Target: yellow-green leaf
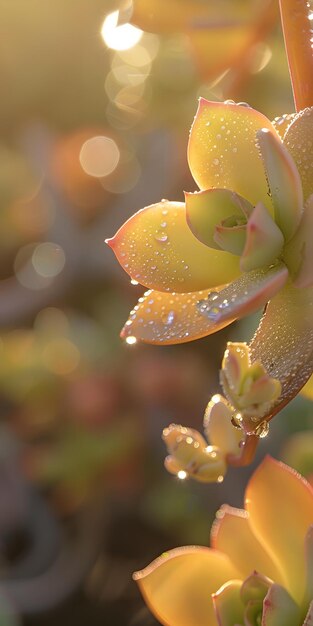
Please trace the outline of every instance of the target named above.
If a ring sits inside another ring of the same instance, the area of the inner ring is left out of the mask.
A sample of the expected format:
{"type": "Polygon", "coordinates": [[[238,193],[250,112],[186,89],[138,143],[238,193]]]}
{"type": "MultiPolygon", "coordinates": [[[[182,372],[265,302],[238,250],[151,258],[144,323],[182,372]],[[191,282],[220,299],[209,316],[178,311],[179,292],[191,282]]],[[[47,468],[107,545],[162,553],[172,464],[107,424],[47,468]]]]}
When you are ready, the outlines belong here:
{"type": "Polygon", "coordinates": [[[228,283],[239,274],[238,260],[226,252],[213,250],[198,241],[191,231],[187,224],[185,207],[184,203],[163,201],[138,211],[119,229],[114,238],[107,241],[115,253],[121,265],[130,276],[145,286],[159,291],[178,292],[187,292],[196,291],[228,283]]]}
{"type": "Polygon", "coordinates": [[[166,626],[217,626],[212,603],[211,594],[215,592],[226,582],[231,579],[238,578],[238,571],[232,564],[227,556],[218,551],[203,547],[187,547],[169,551],[146,568],[134,575],[147,604],[159,621],[166,626]]]}
{"type": "MultiPolygon", "coordinates": [[[[139,299],[138,303],[130,313],[129,317],[121,332],[121,337],[130,343],[136,340],[156,344],[175,344],[188,342],[211,334],[230,324],[236,317],[219,322],[207,318],[200,314],[198,306],[199,301],[207,298],[211,292],[207,290],[183,294],[177,293],[167,293],[150,290],[139,299]]],[[[215,288],[214,293],[218,293],[219,288],[215,288]]]]}
{"type": "Polygon", "coordinates": [[[313,192],[313,161],[312,156],[313,134],[313,107],[299,112],[294,118],[287,130],[284,137],[284,144],[292,156],[299,171],[302,183],[304,199],[306,200],[313,192]]]}
{"type": "Polygon", "coordinates": [[[243,271],[249,271],[269,265],[277,260],[282,251],[284,239],[281,231],[264,205],[260,202],[256,206],[248,221],[246,229],[246,241],[240,262],[240,266],[243,271]]]}
{"type": "MultiPolygon", "coordinates": [[[[246,200],[231,190],[211,188],[207,190],[198,192],[185,194],[187,220],[190,227],[195,236],[202,242],[208,246],[220,250],[221,246],[216,239],[216,227],[224,225],[225,220],[232,218],[234,222],[245,224],[253,210],[253,206],[246,200]]],[[[239,251],[233,252],[235,254],[240,254],[244,246],[245,237],[245,233],[243,230],[243,241],[239,251]]]]}
{"type": "Polygon", "coordinates": [[[210,102],[202,98],[199,105],[191,130],[188,149],[188,160],[193,177],[202,190],[214,187],[230,189],[245,198],[254,205],[261,201],[271,210],[271,204],[268,195],[268,188],[262,162],[256,144],[256,132],[265,127],[276,136],[276,131],[269,120],[262,114],[249,107],[233,104],[210,102]]]}
{"type": "Polygon", "coordinates": [[[212,597],[214,609],[219,623],[223,626],[234,626],[234,624],[242,624],[244,619],[244,606],[240,594],[242,582],[241,580],[233,580],[224,584],[212,597]]]}
{"type": "Polygon", "coordinates": [[[266,174],[270,189],[271,197],[274,209],[276,223],[284,235],[286,242],[290,239],[294,233],[300,221],[303,209],[303,197],[302,186],[300,176],[296,166],[291,156],[279,138],[265,128],[257,133],[258,141],[264,164],[266,174]]]}
{"type": "Polygon", "coordinates": [[[298,393],[313,371],[313,288],[303,289],[298,289],[288,282],[271,300],[268,304],[265,312],[257,330],[250,344],[251,361],[260,361],[270,376],[281,381],[281,395],[267,416],[267,420],[276,413],[298,393]]]}
{"type": "Polygon", "coordinates": [[[249,515],[249,521],[254,533],[261,543],[273,557],[276,564],[284,574],[286,581],[284,585],[295,601],[301,602],[305,589],[305,568],[304,543],[308,528],[313,522],[313,490],[303,478],[289,467],[267,456],[251,477],[246,491],[245,505],[249,515]]]}

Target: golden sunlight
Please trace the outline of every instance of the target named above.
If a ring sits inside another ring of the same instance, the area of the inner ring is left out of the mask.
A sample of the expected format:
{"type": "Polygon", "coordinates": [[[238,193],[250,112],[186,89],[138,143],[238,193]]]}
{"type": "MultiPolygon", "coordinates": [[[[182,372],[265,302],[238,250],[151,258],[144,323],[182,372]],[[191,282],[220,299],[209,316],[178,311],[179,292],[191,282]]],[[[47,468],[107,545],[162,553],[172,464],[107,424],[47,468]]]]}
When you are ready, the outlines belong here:
{"type": "Polygon", "coordinates": [[[101,29],[101,35],[104,42],[109,48],[116,50],[126,50],[131,48],[138,43],[142,36],[142,30],[129,24],[118,25],[119,11],[116,11],[106,16],[101,29]]]}

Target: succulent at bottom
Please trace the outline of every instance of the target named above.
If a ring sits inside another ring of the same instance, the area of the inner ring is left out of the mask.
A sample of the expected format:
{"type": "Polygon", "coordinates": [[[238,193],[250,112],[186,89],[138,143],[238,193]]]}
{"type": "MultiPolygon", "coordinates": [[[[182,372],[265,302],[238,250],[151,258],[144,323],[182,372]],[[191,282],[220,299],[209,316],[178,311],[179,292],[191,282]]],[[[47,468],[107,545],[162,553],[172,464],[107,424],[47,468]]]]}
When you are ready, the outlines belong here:
{"type": "Polygon", "coordinates": [[[211,533],[211,548],[196,546],[188,546],[168,551],[143,570],[134,574],[146,603],[163,626],[312,626],[313,620],[313,489],[300,475],[286,465],[267,456],[251,477],[246,490],[244,511],[225,505],[217,512],[211,533]]]}

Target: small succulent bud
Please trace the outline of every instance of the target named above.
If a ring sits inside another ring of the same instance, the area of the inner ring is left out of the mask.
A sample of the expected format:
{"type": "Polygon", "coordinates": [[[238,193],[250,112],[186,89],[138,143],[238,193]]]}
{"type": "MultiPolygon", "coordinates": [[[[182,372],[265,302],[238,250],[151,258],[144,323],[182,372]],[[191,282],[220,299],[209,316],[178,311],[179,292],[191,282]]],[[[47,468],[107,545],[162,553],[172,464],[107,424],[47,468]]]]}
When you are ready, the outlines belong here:
{"type": "Polygon", "coordinates": [[[223,358],[222,367],[220,374],[220,380],[227,398],[236,410],[240,413],[241,419],[250,419],[257,424],[261,422],[263,417],[274,404],[281,394],[281,385],[280,381],[268,375],[264,367],[259,361],[251,362],[249,347],[246,343],[235,343],[229,342],[223,358]]]}
{"type": "Polygon", "coordinates": [[[226,463],[222,451],[216,446],[209,445],[198,431],[180,426],[175,424],[172,424],[163,430],[163,439],[167,447],[169,454],[165,460],[165,467],[171,473],[177,475],[179,479],[184,479],[190,476],[196,480],[202,482],[222,482],[224,476],[226,472],[226,463]]]}

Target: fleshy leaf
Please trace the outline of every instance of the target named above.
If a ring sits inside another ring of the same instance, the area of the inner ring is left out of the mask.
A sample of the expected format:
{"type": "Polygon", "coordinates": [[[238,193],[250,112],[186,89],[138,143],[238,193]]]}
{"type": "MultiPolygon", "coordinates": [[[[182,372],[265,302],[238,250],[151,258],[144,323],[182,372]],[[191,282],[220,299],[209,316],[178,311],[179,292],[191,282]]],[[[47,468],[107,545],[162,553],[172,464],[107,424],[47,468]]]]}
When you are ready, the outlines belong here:
{"type": "Polygon", "coordinates": [[[276,565],[266,550],[253,533],[249,523],[248,515],[245,510],[236,509],[224,504],[218,512],[211,531],[211,543],[212,547],[228,555],[231,561],[238,570],[242,578],[245,579],[255,570],[278,582],[284,582],[284,575],[276,565]]]}
{"type": "Polygon", "coordinates": [[[301,616],[300,608],[284,588],[274,583],[270,588],[264,600],[263,607],[262,626],[295,626],[299,624],[301,616]]]}
{"type": "Polygon", "coordinates": [[[163,201],[138,211],[119,229],[114,238],[107,241],[115,253],[120,264],[131,277],[147,287],[167,292],[186,292],[195,291],[224,284],[232,280],[239,274],[238,261],[234,256],[222,251],[212,250],[198,241],[187,225],[185,207],[184,203],[163,201]]]}
{"type": "Polygon", "coordinates": [[[313,161],[312,156],[313,134],[313,108],[307,108],[297,114],[288,128],[284,137],[284,144],[294,160],[299,172],[302,181],[303,193],[305,201],[313,192],[313,161]]]}
{"type": "Polygon", "coordinates": [[[282,289],[288,278],[288,269],[282,264],[278,264],[267,269],[254,270],[250,272],[242,274],[239,278],[213,296],[211,292],[208,300],[200,301],[198,306],[201,313],[213,322],[221,323],[229,319],[235,319],[250,314],[265,305],[278,291],[282,289]]]}
{"type": "Polygon", "coordinates": [[[218,623],[221,626],[234,626],[234,624],[239,624],[243,623],[243,619],[244,607],[240,596],[240,592],[242,581],[240,580],[233,580],[224,584],[216,593],[212,594],[212,599],[214,608],[218,623]]]}
{"type": "Polygon", "coordinates": [[[224,355],[222,363],[222,369],[228,381],[228,385],[233,393],[238,394],[242,393],[242,382],[247,372],[251,366],[249,353],[249,349],[246,343],[238,342],[228,342],[224,355]]]}
{"type": "Polygon", "coordinates": [[[313,286],[313,239],[312,235],[313,229],[313,195],[311,195],[306,203],[299,228],[285,250],[284,255],[284,259],[293,277],[293,282],[297,287],[302,288],[313,286]]]}
{"type": "Polygon", "coordinates": [[[275,117],[272,123],[277,133],[281,139],[283,139],[287,129],[295,117],[296,113],[291,113],[289,114],[284,114],[281,116],[275,117]]]}
{"type": "Polygon", "coordinates": [[[167,626],[209,626],[218,626],[214,615],[213,604],[210,595],[220,588],[227,581],[238,577],[238,572],[226,555],[212,549],[201,547],[186,547],[167,552],[145,569],[135,574],[134,578],[138,583],[145,600],[149,607],[160,622],[167,626]]]}
{"type": "Polygon", "coordinates": [[[247,487],[245,499],[245,506],[249,514],[250,525],[257,538],[272,557],[276,565],[281,571],[285,579],[285,586],[295,601],[301,602],[305,588],[305,567],[303,546],[308,527],[313,523],[313,490],[305,480],[292,469],[270,457],[266,458],[254,473],[247,487]]]}
{"type": "Polygon", "coordinates": [[[208,189],[213,187],[230,189],[245,198],[254,205],[261,201],[271,210],[271,205],[267,192],[267,184],[261,159],[256,146],[256,134],[262,127],[269,129],[275,136],[276,132],[269,120],[260,113],[249,107],[233,104],[210,102],[204,99],[200,99],[199,107],[192,125],[188,149],[188,160],[192,174],[200,189],[208,189]],[[247,176],[247,167],[250,171],[247,176]]]}
{"type": "Polygon", "coordinates": [[[229,227],[223,225],[221,226],[216,226],[215,231],[214,237],[216,242],[220,248],[235,255],[240,256],[244,248],[246,239],[246,227],[245,225],[229,227]]]}
{"type": "MultiPolygon", "coordinates": [[[[231,217],[237,218],[239,223],[241,219],[246,223],[248,216],[253,212],[253,206],[243,198],[237,194],[227,189],[209,189],[204,191],[185,194],[187,220],[190,227],[195,236],[203,243],[210,247],[220,250],[222,246],[216,240],[215,234],[217,225],[222,225],[224,221],[231,217]]],[[[245,234],[243,234],[243,241],[238,252],[232,252],[240,255],[244,246],[245,234]]]]}
{"type": "Polygon", "coordinates": [[[170,455],[165,458],[164,462],[165,470],[181,479],[192,478],[198,482],[205,483],[218,482],[222,482],[227,470],[227,466],[224,455],[215,447],[211,446],[210,454],[204,449],[198,451],[194,458],[190,462],[189,467],[178,462],[175,456],[170,455]]]}
{"type": "Polygon", "coordinates": [[[243,583],[241,589],[241,598],[245,606],[244,615],[244,622],[245,626],[256,626],[259,624],[262,617],[263,607],[263,601],[273,581],[270,579],[257,572],[253,572],[243,583]]]}
{"type": "MultiPolygon", "coordinates": [[[[219,322],[215,322],[201,315],[197,306],[198,302],[209,297],[210,291],[204,291],[181,294],[173,293],[167,293],[150,290],[139,299],[138,303],[130,313],[129,318],[121,332],[121,337],[126,340],[130,337],[149,343],[158,344],[174,344],[188,342],[211,334],[225,327],[234,321],[235,317],[219,322]]],[[[215,288],[214,295],[218,292],[220,288],[215,288]]]]}
{"type": "Polygon", "coordinates": [[[233,414],[233,410],[223,396],[215,394],[206,407],[204,418],[204,428],[206,436],[212,445],[217,446],[225,455],[230,454],[239,455],[240,451],[240,444],[243,438],[243,433],[232,425],[231,419],[233,414]]]}
{"type": "Polygon", "coordinates": [[[263,204],[258,203],[248,221],[246,229],[246,242],[240,262],[240,266],[243,271],[250,271],[273,263],[279,256],[283,248],[284,240],[282,233],[263,204]]]}
{"type": "Polygon", "coordinates": [[[265,418],[269,419],[297,394],[308,379],[313,369],[313,318],[312,314],[313,302],[313,288],[307,289],[298,289],[287,283],[268,304],[265,312],[257,330],[250,344],[251,361],[260,361],[270,376],[280,381],[282,387],[280,397],[265,418]]]}
{"type": "Polygon", "coordinates": [[[260,149],[270,190],[272,202],[274,207],[275,219],[276,223],[284,235],[286,242],[290,239],[294,233],[300,221],[303,208],[303,199],[302,186],[300,176],[296,166],[291,156],[283,144],[281,140],[266,129],[262,129],[257,134],[260,149]]]}
{"type": "Polygon", "coordinates": [[[244,626],[259,626],[261,617],[262,616],[263,606],[262,602],[259,600],[250,600],[245,608],[244,615],[244,626]]]}
{"type": "Polygon", "coordinates": [[[241,589],[241,597],[244,604],[246,604],[252,600],[261,600],[262,602],[268,591],[273,582],[272,580],[259,573],[255,571],[243,582],[241,589]]]}

